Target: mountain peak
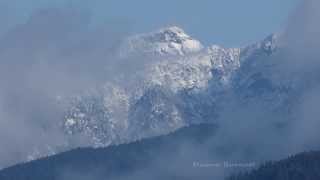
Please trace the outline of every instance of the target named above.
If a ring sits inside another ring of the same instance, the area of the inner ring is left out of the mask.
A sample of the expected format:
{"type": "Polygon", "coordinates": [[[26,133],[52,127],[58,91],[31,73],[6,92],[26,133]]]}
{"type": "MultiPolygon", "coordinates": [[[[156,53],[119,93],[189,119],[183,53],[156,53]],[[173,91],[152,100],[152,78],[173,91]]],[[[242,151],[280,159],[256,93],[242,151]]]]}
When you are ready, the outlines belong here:
{"type": "Polygon", "coordinates": [[[199,52],[203,47],[201,43],[197,40],[186,34],[184,30],[176,26],[172,26],[164,28],[159,30],[148,33],[142,34],[137,35],[129,38],[125,43],[124,47],[122,50],[121,54],[125,56],[131,55],[142,54],[164,56],[183,56],[187,54],[199,52]]]}
{"type": "Polygon", "coordinates": [[[256,60],[255,56],[259,56],[266,55],[268,56],[275,53],[278,49],[282,47],[281,43],[280,42],[281,34],[271,34],[261,41],[255,43],[241,48],[241,62],[243,63],[244,60],[247,61],[251,59],[251,61],[255,62],[256,60]]]}
{"type": "Polygon", "coordinates": [[[191,37],[187,34],[186,33],[182,28],[175,26],[168,26],[170,27],[166,27],[161,29],[157,32],[156,31],[156,35],[158,33],[160,35],[164,36],[165,40],[169,40],[169,41],[173,39],[174,38],[178,38],[183,39],[185,38],[190,39],[191,37]]]}

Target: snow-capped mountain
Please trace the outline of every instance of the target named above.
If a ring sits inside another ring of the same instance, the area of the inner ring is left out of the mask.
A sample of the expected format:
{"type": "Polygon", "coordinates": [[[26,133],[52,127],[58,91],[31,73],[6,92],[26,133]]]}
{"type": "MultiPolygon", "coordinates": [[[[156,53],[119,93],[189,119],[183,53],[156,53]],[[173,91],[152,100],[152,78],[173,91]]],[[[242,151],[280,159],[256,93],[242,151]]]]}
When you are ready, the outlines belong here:
{"type": "MultiPolygon", "coordinates": [[[[167,134],[190,124],[215,123],[223,106],[220,104],[233,87],[241,88],[242,84],[249,83],[242,83],[246,73],[246,69],[255,65],[254,57],[271,55],[277,49],[276,36],[271,36],[259,43],[242,48],[224,48],[217,45],[205,47],[197,40],[191,37],[178,27],[169,27],[153,32],[129,37],[119,49],[118,60],[124,62],[129,59],[147,62],[140,72],[130,74],[131,81],[124,85],[116,82],[107,82],[99,87],[89,88],[85,93],[63,98],[59,98],[58,102],[66,107],[64,117],[60,125],[66,137],[66,141],[63,148],[50,147],[50,155],[56,149],[56,151],[67,150],[79,146],[105,147],[110,145],[130,142],[149,137],[167,134]],[[75,143],[79,138],[84,139],[81,143],[75,143]],[[241,85],[235,83],[241,81],[241,85]]],[[[49,153],[36,151],[37,153],[28,159],[34,159],[49,153]]],[[[245,87],[242,92],[246,92],[245,87]]]]}
{"type": "Polygon", "coordinates": [[[93,146],[104,146],[137,140],[142,138],[166,134],[184,126],[194,123],[214,122],[217,112],[218,101],[232,84],[231,80],[235,72],[241,67],[241,63],[250,58],[257,53],[269,52],[275,48],[275,41],[273,37],[246,48],[225,48],[215,45],[205,48],[199,41],[192,38],[181,29],[177,27],[169,27],[151,33],[143,34],[128,38],[120,50],[120,58],[127,58],[133,56],[145,57],[151,62],[144,70],[143,78],[132,84],[130,88],[110,83],[99,90],[82,96],[77,96],[68,111],[63,125],[66,132],[71,136],[79,133],[89,137],[93,146]]]}

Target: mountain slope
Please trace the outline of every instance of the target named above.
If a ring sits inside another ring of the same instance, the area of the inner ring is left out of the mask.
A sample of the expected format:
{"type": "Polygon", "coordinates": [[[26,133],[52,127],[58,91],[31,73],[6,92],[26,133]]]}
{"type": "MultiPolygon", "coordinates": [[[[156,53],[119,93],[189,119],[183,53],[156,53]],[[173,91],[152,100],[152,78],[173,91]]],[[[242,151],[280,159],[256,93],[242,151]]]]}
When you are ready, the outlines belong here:
{"type": "Polygon", "coordinates": [[[186,143],[194,145],[200,148],[214,136],[216,127],[212,125],[199,125],[182,129],[170,135],[148,139],[128,144],[95,149],[90,148],[78,149],[67,152],[50,157],[11,167],[0,171],[0,180],[7,180],[11,179],[20,180],[43,180],[86,179],[127,179],[142,178],[163,179],[161,178],[173,179],[180,177],[183,179],[188,179],[184,172],[179,170],[178,163],[186,168],[193,169],[192,165],[193,163],[192,159],[185,160],[189,153],[184,147],[186,143]],[[178,162],[183,160],[183,162],[178,162]]]}
{"type": "MultiPolygon", "coordinates": [[[[0,171],[0,180],[40,180],[44,179],[51,180],[62,180],[79,179],[83,180],[108,179],[130,180],[135,179],[174,179],[178,180],[205,179],[223,179],[231,173],[237,172],[237,169],[223,168],[212,166],[209,164],[197,165],[199,161],[213,163],[226,158],[230,155],[227,151],[221,151],[220,158],[215,157],[216,153],[219,149],[212,149],[214,142],[217,126],[202,124],[181,129],[169,135],[146,139],[132,143],[95,149],[89,148],[85,148],[77,149],[27,163],[14,166],[0,171]]],[[[320,179],[320,152],[316,151],[312,152],[302,153],[280,161],[268,162],[256,169],[249,171],[245,169],[241,168],[242,172],[226,178],[226,180],[312,180],[320,179]]]]}

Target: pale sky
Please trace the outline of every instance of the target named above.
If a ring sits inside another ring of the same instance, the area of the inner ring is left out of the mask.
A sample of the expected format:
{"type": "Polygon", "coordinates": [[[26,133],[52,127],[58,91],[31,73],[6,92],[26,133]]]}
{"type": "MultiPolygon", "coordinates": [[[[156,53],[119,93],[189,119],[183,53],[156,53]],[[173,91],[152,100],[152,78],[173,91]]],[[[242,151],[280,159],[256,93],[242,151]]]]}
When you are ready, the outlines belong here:
{"type": "Polygon", "coordinates": [[[125,23],[131,33],[146,32],[154,30],[164,26],[172,25],[176,25],[181,27],[195,38],[206,44],[218,44],[230,47],[237,46],[241,46],[262,39],[266,36],[281,29],[284,25],[287,18],[297,5],[299,0],[30,0],[26,1],[20,0],[0,0],[0,21],[3,29],[13,24],[18,21],[24,21],[27,16],[35,9],[41,7],[61,6],[61,4],[70,6],[79,7],[92,11],[96,21],[103,21],[116,24],[125,23]]]}

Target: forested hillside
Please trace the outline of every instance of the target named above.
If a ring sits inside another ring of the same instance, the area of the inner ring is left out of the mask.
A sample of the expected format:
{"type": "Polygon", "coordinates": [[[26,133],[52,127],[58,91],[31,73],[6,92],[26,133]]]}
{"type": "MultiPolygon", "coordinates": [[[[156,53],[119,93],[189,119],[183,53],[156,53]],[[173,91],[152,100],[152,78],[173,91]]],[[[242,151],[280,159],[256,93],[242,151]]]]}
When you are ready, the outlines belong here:
{"type": "Polygon", "coordinates": [[[251,172],[247,173],[243,173],[238,175],[237,174],[227,180],[320,180],[320,152],[312,152],[308,152],[299,154],[278,162],[269,162],[263,165],[259,168],[251,172]]]}

